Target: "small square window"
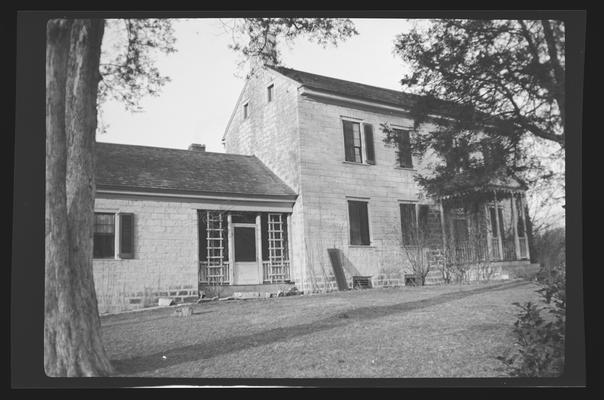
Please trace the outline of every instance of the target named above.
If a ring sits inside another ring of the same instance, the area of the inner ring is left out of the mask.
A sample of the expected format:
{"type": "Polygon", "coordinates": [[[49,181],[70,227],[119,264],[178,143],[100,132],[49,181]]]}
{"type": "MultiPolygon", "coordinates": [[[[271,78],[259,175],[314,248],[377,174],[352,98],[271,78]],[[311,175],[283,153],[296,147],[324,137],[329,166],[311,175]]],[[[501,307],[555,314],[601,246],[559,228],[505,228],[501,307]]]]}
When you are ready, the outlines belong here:
{"type": "Polygon", "coordinates": [[[270,102],[272,101],[273,97],[274,88],[274,84],[272,84],[267,87],[267,101],[270,102]]]}

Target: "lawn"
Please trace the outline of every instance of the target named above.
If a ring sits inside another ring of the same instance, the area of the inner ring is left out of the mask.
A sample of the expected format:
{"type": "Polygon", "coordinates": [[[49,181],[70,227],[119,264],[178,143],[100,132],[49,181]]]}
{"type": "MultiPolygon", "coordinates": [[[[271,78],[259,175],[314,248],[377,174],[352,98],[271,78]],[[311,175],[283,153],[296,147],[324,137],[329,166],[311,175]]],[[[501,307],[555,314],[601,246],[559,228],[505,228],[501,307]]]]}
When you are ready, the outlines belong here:
{"type": "Polygon", "coordinates": [[[191,317],[175,317],[171,307],[102,317],[103,338],[106,349],[119,376],[222,378],[295,378],[468,377],[499,377],[506,376],[496,358],[513,345],[512,331],[516,310],[512,302],[539,301],[535,285],[524,280],[484,284],[372,289],[303,296],[248,300],[216,301],[195,305],[191,317]]]}

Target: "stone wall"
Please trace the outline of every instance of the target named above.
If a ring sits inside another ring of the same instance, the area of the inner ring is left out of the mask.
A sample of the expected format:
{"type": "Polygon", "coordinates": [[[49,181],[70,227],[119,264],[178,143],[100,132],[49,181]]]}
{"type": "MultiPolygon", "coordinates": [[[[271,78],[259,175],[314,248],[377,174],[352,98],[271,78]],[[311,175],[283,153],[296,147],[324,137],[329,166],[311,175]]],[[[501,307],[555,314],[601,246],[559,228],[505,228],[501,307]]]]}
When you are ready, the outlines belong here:
{"type": "Polygon", "coordinates": [[[198,240],[196,204],[166,201],[111,199],[97,197],[95,204],[95,211],[128,212],[134,213],[135,250],[133,259],[93,259],[94,279],[100,313],[112,313],[156,305],[159,297],[171,297],[178,301],[190,301],[198,297],[198,240]]]}
{"type": "MultiPolygon", "coordinates": [[[[401,235],[399,201],[417,202],[422,200],[413,177],[417,169],[405,169],[398,167],[394,147],[384,144],[380,124],[388,122],[399,127],[412,128],[412,120],[400,114],[387,114],[377,111],[356,108],[342,104],[329,104],[300,95],[299,101],[301,148],[301,191],[304,202],[304,217],[306,244],[308,252],[307,278],[302,286],[313,287],[312,280],[324,282],[332,269],[326,248],[337,248],[341,250],[344,267],[347,275],[372,275],[375,285],[400,285],[405,273],[411,272],[411,267],[401,247],[401,235]],[[352,118],[373,125],[376,165],[345,162],[342,117],[352,118]],[[348,199],[365,199],[368,203],[369,230],[371,246],[354,246],[349,244],[348,199]]],[[[422,164],[414,157],[414,167],[422,164]]]]}
{"type": "Polygon", "coordinates": [[[225,151],[229,153],[249,155],[255,155],[270,169],[299,195],[296,201],[291,218],[292,265],[291,278],[297,282],[304,280],[306,256],[304,233],[304,200],[301,196],[300,179],[300,146],[298,126],[298,83],[271,70],[260,70],[257,75],[248,80],[236,105],[233,117],[228,126],[224,136],[225,151]],[[274,84],[272,102],[267,101],[267,87],[274,84]],[[243,116],[243,106],[248,103],[249,116],[246,120],[243,116]]]}

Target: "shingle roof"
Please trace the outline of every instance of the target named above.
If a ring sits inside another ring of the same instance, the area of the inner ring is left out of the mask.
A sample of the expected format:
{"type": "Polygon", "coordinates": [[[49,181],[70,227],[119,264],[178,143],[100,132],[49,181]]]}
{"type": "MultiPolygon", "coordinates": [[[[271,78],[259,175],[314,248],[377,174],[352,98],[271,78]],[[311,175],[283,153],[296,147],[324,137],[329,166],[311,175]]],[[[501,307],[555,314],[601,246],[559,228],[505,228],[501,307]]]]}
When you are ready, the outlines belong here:
{"type": "Polygon", "coordinates": [[[183,193],[196,193],[227,194],[253,196],[276,196],[295,198],[296,193],[254,156],[184,150],[97,142],[95,172],[97,188],[104,188],[183,193]]]}
{"type": "Polygon", "coordinates": [[[397,106],[410,107],[420,98],[420,96],[403,92],[344,80],[315,74],[310,73],[280,66],[268,66],[272,69],[300,83],[306,87],[359,99],[370,100],[397,106]]]}

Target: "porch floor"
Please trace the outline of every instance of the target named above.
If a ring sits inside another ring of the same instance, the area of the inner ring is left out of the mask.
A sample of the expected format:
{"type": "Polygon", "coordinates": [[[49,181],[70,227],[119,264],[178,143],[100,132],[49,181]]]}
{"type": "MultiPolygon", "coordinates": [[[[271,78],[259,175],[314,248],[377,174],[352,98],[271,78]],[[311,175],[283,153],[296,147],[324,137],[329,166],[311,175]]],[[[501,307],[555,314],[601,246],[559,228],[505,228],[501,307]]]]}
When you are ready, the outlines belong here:
{"type": "Polygon", "coordinates": [[[240,285],[217,285],[199,284],[199,290],[205,294],[205,297],[212,297],[217,296],[222,298],[231,296],[236,292],[248,292],[271,293],[276,293],[279,291],[287,291],[296,285],[293,283],[275,283],[271,284],[262,284],[240,285]]]}

